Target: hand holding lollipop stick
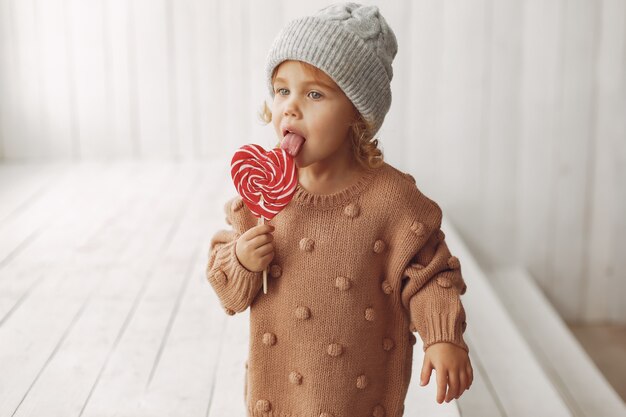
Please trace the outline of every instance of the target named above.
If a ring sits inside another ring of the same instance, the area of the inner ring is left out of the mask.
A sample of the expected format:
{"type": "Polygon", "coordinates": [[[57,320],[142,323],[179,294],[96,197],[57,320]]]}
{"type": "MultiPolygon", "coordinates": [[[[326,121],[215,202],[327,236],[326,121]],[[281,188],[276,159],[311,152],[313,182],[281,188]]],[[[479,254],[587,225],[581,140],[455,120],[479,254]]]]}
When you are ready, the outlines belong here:
{"type": "MultiPolygon", "coordinates": [[[[231,162],[231,176],[235,186],[243,201],[250,210],[259,220],[259,224],[264,224],[266,219],[270,220],[284,208],[291,200],[295,192],[297,184],[297,170],[293,158],[285,149],[275,148],[266,152],[260,145],[250,144],[243,146],[236,151],[231,162]]],[[[263,272],[263,288],[265,295],[267,292],[267,272],[266,268],[263,272]]]]}

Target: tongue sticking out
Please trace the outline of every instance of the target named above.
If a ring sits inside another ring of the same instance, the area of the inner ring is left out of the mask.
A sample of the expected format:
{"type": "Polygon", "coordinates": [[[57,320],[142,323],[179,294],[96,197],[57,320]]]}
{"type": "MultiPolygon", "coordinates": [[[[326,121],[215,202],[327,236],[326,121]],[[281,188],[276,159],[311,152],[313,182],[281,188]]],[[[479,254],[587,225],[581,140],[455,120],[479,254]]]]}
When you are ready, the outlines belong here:
{"type": "Polygon", "coordinates": [[[281,148],[286,150],[291,156],[295,158],[300,151],[301,147],[305,140],[302,136],[289,132],[284,138],[281,144],[281,148]]]}

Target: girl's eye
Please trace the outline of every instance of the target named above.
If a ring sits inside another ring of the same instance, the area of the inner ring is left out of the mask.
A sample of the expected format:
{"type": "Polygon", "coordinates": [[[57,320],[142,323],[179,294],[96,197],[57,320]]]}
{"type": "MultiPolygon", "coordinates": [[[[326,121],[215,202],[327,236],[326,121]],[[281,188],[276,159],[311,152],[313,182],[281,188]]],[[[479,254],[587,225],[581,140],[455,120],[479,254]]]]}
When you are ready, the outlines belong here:
{"type": "Polygon", "coordinates": [[[319,92],[313,91],[312,91],[308,94],[312,95],[312,98],[316,100],[322,97],[322,96],[319,92]]]}
{"type": "Polygon", "coordinates": [[[279,88],[275,91],[277,92],[281,95],[286,95],[282,93],[284,92],[286,92],[289,91],[285,88],[279,88]]]}

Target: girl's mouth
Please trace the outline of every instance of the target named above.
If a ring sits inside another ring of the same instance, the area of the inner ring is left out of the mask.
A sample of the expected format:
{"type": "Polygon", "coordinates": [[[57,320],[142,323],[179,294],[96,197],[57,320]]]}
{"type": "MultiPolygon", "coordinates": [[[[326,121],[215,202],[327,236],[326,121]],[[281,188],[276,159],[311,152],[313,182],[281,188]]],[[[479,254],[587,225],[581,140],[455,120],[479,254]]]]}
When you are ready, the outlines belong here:
{"type": "Polygon", "coordinates": [[[286,150],[291,156],[295,158],[301,150],[302,146],[306,139],[298,134],[291,132],[287,132],[283,139],[281,143],[281,148],[286,150]]]}

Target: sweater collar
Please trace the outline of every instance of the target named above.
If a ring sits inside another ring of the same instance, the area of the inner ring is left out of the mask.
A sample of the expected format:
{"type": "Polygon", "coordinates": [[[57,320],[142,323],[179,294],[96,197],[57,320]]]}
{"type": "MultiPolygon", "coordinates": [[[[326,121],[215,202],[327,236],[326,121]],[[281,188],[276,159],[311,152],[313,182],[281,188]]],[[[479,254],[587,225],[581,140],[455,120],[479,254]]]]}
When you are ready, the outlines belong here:
{"type": "Polygon", "coordinates": [[[352,200],[362,192],[370,183],[376,173],[379,169],[368,169],[351,185],[341,190],[331,194],[314,194],[309,192],[298,183],[292,201],[299,205],[317,208],[331,208],[340,206],[352,200]]]}

